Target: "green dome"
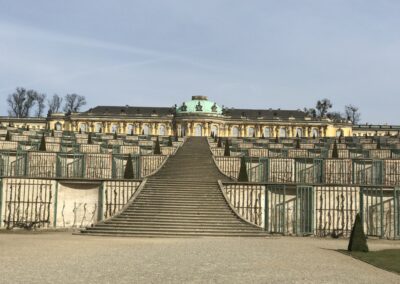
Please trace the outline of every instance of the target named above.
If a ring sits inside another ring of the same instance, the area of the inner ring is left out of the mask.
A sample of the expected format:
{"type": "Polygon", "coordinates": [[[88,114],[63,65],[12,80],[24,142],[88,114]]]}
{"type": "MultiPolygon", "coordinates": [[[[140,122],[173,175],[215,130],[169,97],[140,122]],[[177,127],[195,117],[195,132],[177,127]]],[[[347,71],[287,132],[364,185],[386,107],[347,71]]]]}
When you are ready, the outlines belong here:
{"type": "Polygon", "coordinates": [[[177,109],[177,114],[191,114],[189,115],[196,114],[218,115],[222,115],[222,108],[214,102],[210,101],[207,100],[207,97],[201,96],[194,96],[193,95],[192,100],[182,103],[177,109]]]}

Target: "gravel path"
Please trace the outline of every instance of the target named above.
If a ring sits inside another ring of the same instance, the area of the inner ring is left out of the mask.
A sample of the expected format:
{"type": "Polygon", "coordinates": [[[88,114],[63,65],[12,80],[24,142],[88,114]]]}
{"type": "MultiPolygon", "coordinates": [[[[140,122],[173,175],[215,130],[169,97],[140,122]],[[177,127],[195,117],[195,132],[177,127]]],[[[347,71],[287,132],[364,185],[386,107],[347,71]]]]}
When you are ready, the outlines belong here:
{"type": "MultiPolygon", "coordinates": [[[[74,236],[68,233],[8,234],[0,233],[0,283],[155,283],[332,283],[400,283],[400,275],[384,271],[336,252],[333,250],[346,248],[347,240],[338,240],[288,237],[266,238],[218,238],[154,239],[74,236]]],[[[369,240],[370,249],[400,248],[400,242],[376,240],[369,240]]]]}

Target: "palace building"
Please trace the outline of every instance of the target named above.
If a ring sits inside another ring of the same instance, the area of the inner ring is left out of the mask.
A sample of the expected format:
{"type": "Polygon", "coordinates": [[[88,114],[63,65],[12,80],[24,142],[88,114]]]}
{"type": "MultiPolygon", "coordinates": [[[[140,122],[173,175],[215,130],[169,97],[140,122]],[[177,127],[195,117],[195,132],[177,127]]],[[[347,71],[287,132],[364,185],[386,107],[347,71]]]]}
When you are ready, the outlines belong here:
{"type": "Polygon", "coordinates": [[[4,118],[0,121],[3,125],[12,124],[18,127],[28,126],[32,129],[51,129],[78,132],[94,132],[145,135],[174,135],[176,130],[178,136],[209,136],[213,133],[222,137],[319,137],[353,136],[353,125],[347,121],[335,121],[328,118],[315,118],[300,110],[262,109],[240,109],[223,107],[204,96],[193,96],[191,100],[182,103],[173,107],[150,107],[120,106],[98,106],[83,112],[67,114],[63,113],[54,113],[45,118],[30,118],[26,119],[4,118]]]}

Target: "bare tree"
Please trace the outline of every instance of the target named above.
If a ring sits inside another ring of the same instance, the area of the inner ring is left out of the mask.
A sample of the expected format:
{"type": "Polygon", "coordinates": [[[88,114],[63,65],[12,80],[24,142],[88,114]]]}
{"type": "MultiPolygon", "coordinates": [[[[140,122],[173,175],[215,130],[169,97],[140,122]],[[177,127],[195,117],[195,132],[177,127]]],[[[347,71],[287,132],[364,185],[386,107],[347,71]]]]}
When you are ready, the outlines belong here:
{"type": "Polygon", "coordinates": [[[42,94],[36,93],[35,98],[35,100],[37,104],[36,109],[36,113],[34,114],[38,117],[42,117],[43,113],[44,113],[45,105],[46,94],[42,94]]]}
{"type": "Polygon", "coordinates": [[[316,107],[316,109],[318,113],[318,117],[325,117],[327,115],[328,111],[328,110],[332,108],[332,104],[329,99],[326,99],[326,98],[322,100],[318,100],[316,107]]]}
{"type": "Polygon", "coordinates": [[[37,92],[33,90],[27,90],[24,88],[17,88],[15,92],[9,95],[7,99],[7,103],[9,108],[8,111],[9,115],[12,116],[20,118],[28,117],[30,113],[31,110],[35,104],[36,100],[37,92]]]}
{"type": "Polygon", "coordinates": [[[342,114],[339,112],[335,112],[335,111],[333,112],[328,112],[326,116],[334,121],[339,121],[344,119],[342,114]]]}
{"type": "Polygon", "coordinates": [[[345,106],[345,113],[347,117],[347,119],[351,121],[354,124],[358,124],[360,121],[361,115],[359,111],[359,108],[355,106],[350,104],[345,106]]]}
{"type": "Polygon", "coordinates": [[[52,99],[47,100],[47,104],[48,106],[49,112],[54,113],[56,113],[60,110],[63,99],[63,98],[59,96],[56,94],[55,94],[50,98],[52,99]]]}
{"type": "Polygon", "coordinates": [[[308,116],[313,117],[315,118],[317,115],[315,108],[304,108],[303,110],[308,116]]]}
{"type": "Polygon", "coordinates": [[[83,105],[86,105],[86,101],[85,97],[80,95],[74,94],[69,94],[65,95],[65,100],[64,111],[67,112],[78,112],[83,105]]]}

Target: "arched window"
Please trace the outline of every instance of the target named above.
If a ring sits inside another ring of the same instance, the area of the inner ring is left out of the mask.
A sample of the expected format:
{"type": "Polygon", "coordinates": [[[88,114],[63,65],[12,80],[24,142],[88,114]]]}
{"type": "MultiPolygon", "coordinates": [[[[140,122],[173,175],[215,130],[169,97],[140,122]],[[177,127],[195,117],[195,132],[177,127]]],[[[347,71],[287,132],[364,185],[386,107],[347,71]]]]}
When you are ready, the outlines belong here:
{"type": "Polygon", "coordinates": [[[202,126],[199,124],[198,123],[195,127],[195,136],[202,136],[202,126]]]}
{"type": "Polygon", "coordinates": [[[264,133],[264,137],[267,137],[265,138],[270,137],[271,133],[270,135],[270,128],[269,127],[265,127],[263,133],[264,133]]]}
{"type": "Polygon", "coordinates": [[[132,135],[130,134],[135,134],[135,126],[131,124],[130,123],[127,127],[127,134],[132,135]]]}
{"type": "Polygon", "coordinates": [[[80,124],[80,128],[81,132],[86,132],[87,130],[87,125],[85,123],[81,123],[83,124],[80,124]]]}
{"type": "Polygon", "coordinates": [[[296,136],[301,137],[303,137],[303,130],[301,128],[297,128],[296,131],[296,136]]]}
{"type": "Polygon", "coordinates": [[[336,137],[344,136],[343,135],[343,130],[342,129],[338,129],[336,132],[336,137]]]}
{"type": "Polygon", "coordinates": [[[255,133],[255,131],[253,127],[249,127],[247,130],[247,136],[249,137],[253,137],[255,133]]]}
{"type": "Polygon", "coordinates": [[[239,137],[239,131],[238,127],[234,126],[234,128],[233,126],[231,130],[232,136],[233,137],[239,137]]]}
{"type": "Polygon", "coordinates": [[[111,127],[111,132],[114,133],[118,133],[118,126],[115,124],[114,123],[111,127]]]}
{"type": "Polygon", "coordinates": [[[55,130],[60,131],[62,130],[62,124],[59,122],[58,121],[55,125],[55,130]]]}
{"type": "Polygon", "coordinates": [[[95,126],[95,132],[99,133],[102,132],[102,124],[101,123],[97,123],[95,126]]]}
{"type": "Polygon", "coordinates": [[[146,124],[144,125],[143,126],[142,131],[142,135],[149,135],[150,133],[150,129],[148,125],[146,124]]]}
{"type": "Polygon", "coordinates": [[[212,125],[211,128],[211,133],[214,133],[214,135],[218,135],[218,127],[216,125],[212,125]]]}
{"type": "Polygon", "coordinates": [[[287,136],[287,132],[286,128],[280,128],[279,133],[279,137],[285,138],[287,136]]]}
{"type": "Polygon", "coordinates": [[[159,135],[164,136],[166,135],[166,127],[164,125],[160,125],[159,128],[159,135]]]}

